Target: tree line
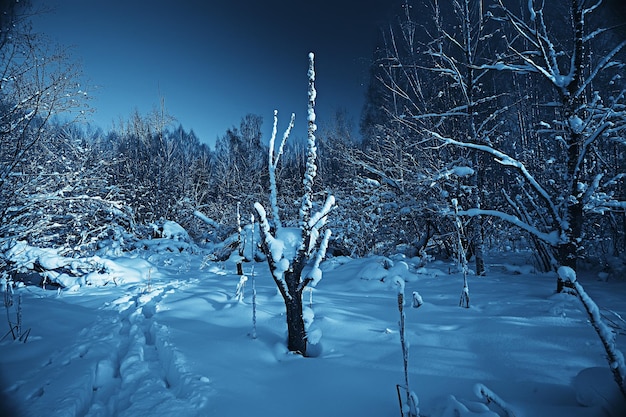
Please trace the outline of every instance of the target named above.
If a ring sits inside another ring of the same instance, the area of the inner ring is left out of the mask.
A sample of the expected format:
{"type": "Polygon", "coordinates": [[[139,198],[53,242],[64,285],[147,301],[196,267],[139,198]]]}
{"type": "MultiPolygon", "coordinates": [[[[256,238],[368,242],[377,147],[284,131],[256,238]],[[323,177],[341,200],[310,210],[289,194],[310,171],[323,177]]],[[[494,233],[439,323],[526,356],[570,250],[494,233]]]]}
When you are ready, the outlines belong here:
{"type": "MultiPolygon", "coordinates": [[[[458,252],[453,202],[462,218],[464,252],[475,261],[475,273],[483,275],[486,249],[533,249],[538,269],[545,270],[591,262],[610,272],[624,268],[626,241],[625,131],[624,30],[599,3],[582,0],[546,4],[539,2],[456,0],[441,6],[437,0],[404,1],[398,3],[396,17],[381,29],[380,43],[373,55],[367,99],[359,121],[361,137],[354,137],[351,116],[340,110],[332,121],[319,121],[317,181],[312,192],[320,197],[331,190],[337,201],[329,226],[334,230],[328,253],[353,256],[402,252],[410,256],[433,254],[451,256],[458,252]]],[[[0,245],[19,238],[34,245],[62,247],[68,254],[96,250],[106,242],[155,234],[155,225],[167,218],[182,224],[198,242],[219,241],[235,231],[237,206],[252,214],[255,201],[268,206],[269,173],[267,145],[261,133],[263,116],[249,114],[218,139],[213,149],[167,114],[164,104],[149,114],[134,113],[107,132],[77,123],[88,115],[87,98],[79,83],[80,76],[62,49],[54,49],[28,26],[27,12],[8,3],[0,34],[0,198],[0,245]]],[[[306,144],[303,140],[290,143],[275,171],[279,205],[288,218],[296,218],[307,163],[306,144]]]]}

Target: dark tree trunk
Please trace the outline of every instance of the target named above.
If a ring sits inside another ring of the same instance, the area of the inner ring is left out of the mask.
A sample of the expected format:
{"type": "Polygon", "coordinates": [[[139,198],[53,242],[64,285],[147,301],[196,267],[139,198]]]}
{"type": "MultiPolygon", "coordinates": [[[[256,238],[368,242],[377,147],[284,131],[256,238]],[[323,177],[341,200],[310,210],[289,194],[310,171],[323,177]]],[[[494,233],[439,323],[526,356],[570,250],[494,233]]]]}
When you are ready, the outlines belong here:
{"type": "Polygon", "coordinates": [[[307,345],[307,341],[302,309],[302,298],[300,294],[299,296],[294,297],[290,300],[285,300],[286,310],[286,315],[288,334],[288,350],[306,356],[307,345]]]}
{"type": "MultiPolygon", "coordinates": [[[[567,226],[564,231],[567,240],[556,248],[559,266],[567,266],[576,271],[577,259],[579,255],[580,243],[582,236],[582,227],[584,219],[583,206],[580,200],[579,181],[581,177],[583,168],[583,162],[580,162],[584,155],[582,146],[585,140],[579,128],[572,126],[573,117],[578,117],[577,112],[582,104],[582,99],[578,91],[582,83],[584,67],[584,16],[579,0],[571,0],[574,26],[574,50],[575,56],[571,81],[566,88],[567,92],[561,91],[561,99],[567,135],[566,181],[568,194],[565,198],[566,209],[565,218],[567,226]]],[[[569,283],[564,282],[558,277],[557,282],[557,292],[561,292],[568,287],[574,287],[569,283]]]]}
{"type": "MultiPolygon", "coordinates": [[[[484,254],[483,224],[483,220],[481,216],[476,216],[471,219],[471,237],[470,239],[471,243],[470,247],[475,258],[475,271],[477,276],[485,276],[486,272],[484,254]]],[[[482,179],[483,173],[483,169],[481,165],[480,155],[478,155],[478,151],[474,151],[473,164],[475,171],[472,181],[475,188],[472,198],[473,200],[473,206],[479,210],[481,207],[481,198],[480,194],[483,188],[482,179]]]]}
{"type": "MultiPolygon", "coordinates": [[[[583,208],[581,203],[576,203],[568,206],[568,216],[570,228],[566,230],[567,238],[567,243],[562,244],[557,247],[558,262],[559,266],[566,266],[571,268],[576,271],[578,257],[580,248],[578,243],[582,236],[583,214],[583,208]]],[[[564,282],[559,276],[557,279],[557,292],[561,292],[566,288],[573,288],[572,284],[568,282],[564,282]]]]}
{"type": "MultiPolygon", "coordinates": [[[[468,116],[468,135],[471,141],[477,143],[481,143],[482,139],[477,130],[475,120],[476,109],[475,102],[475,95],[476,81],[473,67],[475,59],[473,51],[474,46],[472,36],[472,19],[470,13],[470,9],[469,0],[465,0],[462,5],[463,9],[463,31],[465,55],[467,66],[466,83],[467,114],[468,116]]],[[[475,258],[475,263],[476,275],[481,276],[486,275],[484,256],[484,246],[482,229],[483,223],[480,216],[477,216],[471,220],[470,242],[475,258]]],[[[473,149],[472,154],[472,167],[474,170],[474,174],[471,179],[474,190],[472,196],[472,204],[474,208],[481,209],[481,194],[483,186],[483,180],[484,170],[479,151],[473,149]]]]}
{"type": "Polygon", "coordinates": [[[478,276],[485,276],[486,272],[484,256],[484,244],[482,234],[482,222],[479,217],[475,219],[475,223],[473,232],[474,236],[474,243],[473,241],[474,249],[475,262],[476,274],[478,276]]]}
{"type": "Polygon", "coordinates": [[[301,268],[296,268],[296,271],[286,271],[284,276],[289,292],[288,294],[282,292],[286,308],[286,315],[288,334],[288,350],[306,356],[307,344],[307,336],[303,317],[302,290],[299,288],[300,284],[301,268]]]}

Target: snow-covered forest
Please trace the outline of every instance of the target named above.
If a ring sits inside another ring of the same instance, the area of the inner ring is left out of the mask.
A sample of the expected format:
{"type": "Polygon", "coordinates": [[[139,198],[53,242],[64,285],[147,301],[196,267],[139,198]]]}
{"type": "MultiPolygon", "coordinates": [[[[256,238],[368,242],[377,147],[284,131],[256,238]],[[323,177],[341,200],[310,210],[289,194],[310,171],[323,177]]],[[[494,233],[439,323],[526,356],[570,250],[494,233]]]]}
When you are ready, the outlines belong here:
{"type": "Polygon", "coordinates": [[[516,416],[620,416],[626,408],[626,366],[622,352],[626,333],[626,29],[601,0],[536,1],[532,0],[406,0],[394,5],[395,17],[381,28],[380,42],[373,54],[365,108],[349,110],[359,115],[357,138],[351,113],[339,110],[333,120],[316,119],[316,57],[301,57],[308,82],[308,114],[245,115],[211,147],[168,114],[162,102],[150,114],[133,113],[108,131],[89,124],[89,97],[79,69],[62,46],[53,45],[29,23],[31,9],[16,0],[2,3],[0,24],[0,274],[6,319],[0,330],[0,396],[8,416],[289,415],[516,416]],[[270,120],[273,135],[263,138],[262,126],[270,120]]]}

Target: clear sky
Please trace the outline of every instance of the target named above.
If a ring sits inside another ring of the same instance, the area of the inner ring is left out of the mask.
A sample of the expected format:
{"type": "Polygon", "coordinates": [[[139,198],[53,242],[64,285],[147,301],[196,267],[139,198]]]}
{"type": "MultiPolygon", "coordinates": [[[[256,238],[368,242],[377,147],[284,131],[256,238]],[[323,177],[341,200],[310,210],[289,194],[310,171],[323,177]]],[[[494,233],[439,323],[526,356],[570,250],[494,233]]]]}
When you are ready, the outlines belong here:
{"type": "Polygon", "coordinates": [[[269,133],[274,109],[278,109],[281,126],[286,126],[291,111],[296,113],[296,135],[305,136],[308,51],[316,53],[318,101],[318,117],[321,123],[342,107],[358,122],[368,79],[368,68],[380,27],[402,0],[218,0],[106,0],[33,0],[34,5],[52,8],[50,12],[38,16],[34,22],[34,30],[45,34],[64,45],[71,46],[73,58],[81,63],[93,99],[90,104],[96,111],[93,117],[94,124],[107,130],[121,118],[126,119],[135,109],[144,114],[157,107],[163,96],[166,110],[188,129],[193,129],[201,140],[211,144],[230,127],[237,125],[246,113],[255,113],[264,117],[264,131],[269,133]]]}

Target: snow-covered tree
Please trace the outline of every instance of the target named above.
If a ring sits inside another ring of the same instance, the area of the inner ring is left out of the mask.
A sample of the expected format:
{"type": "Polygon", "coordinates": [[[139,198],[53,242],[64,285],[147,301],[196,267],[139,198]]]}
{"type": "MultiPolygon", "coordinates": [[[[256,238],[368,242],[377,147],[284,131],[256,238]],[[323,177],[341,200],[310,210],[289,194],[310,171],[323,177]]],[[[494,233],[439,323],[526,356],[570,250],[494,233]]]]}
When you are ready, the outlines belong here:
{"type": "Polygon", "coordinates": [[[42,139],[31,148],[28,159],[20,163],[20,171],[10,176],[11,193],[6,194],[5,207],[1,214],[3,222],[0,230],[7,238],[27,241],[31,245],[42,247],[58,247],[65,254],[96,250],[100,240],[109,240],[116,232],[117,227],[130,232],[134,227],[133,216],[116,187],[111,184],[108,172],[111,161],[96,152],[86,132],[82,129],[66,127],[55,123],[48,123],[42,139]]]}
{"type": "MultiPolygon", "coordinates": [[[[358,179],[351,186],[348,193],[351,199],[357,199],[352,206],[357,209],[359,228],[362,232],[363,244],[372,253],[388,253],[400,250],[410,256],[414,256],[425,248],[435,234],[445,232],[438,220],[438,204],[442,189],[439,185],[431,187],[433,175],[441,171],[433,168],[437,162],[431,159],[432,154],[420,153],[417,137],[414,132],[399,132],[381,126],[374,130],[378,135],[363,146],[344,150],[345,163],[352,166],[358,179]]],[[[456,176],[450,171],[451,176],[456,176]]]]}
{"type": "Polygon", "coordinates": [[[173,117],[167,114],[162,106],[160,110],[156,110],[146,115],[142,115],[137,112],[133,113],[127,121],[121,120],[115,129],[99,144],[102,156],[110,159],[109,172],[112,184],[117,187],[128,205],[132,208],[137,222],[141,224],[157,221],[162,218],[174,220],[192,232],[195,238],[206,238],[207,224],[193,213],[199,212],[211,218],[215,216],[225,224],[232,219],[222,213],[227,202],[220,202],[217,194],[219,173],[216,167],[215,155],[206,144],[201,143],[193,131],[187,131],[182,126],[172,127],[173,117]]]}
{"type": "Polygon", "coordinates": [[[265,160],[267,153],[261,141],[263,117],[252,114],[248,114],[242,118],[238,127],[232,127],[216,142],[215,161],[216,174],[215,178],[214,197],[223,203],[224,213],[224,220],[234,217],[234,212],[229,206],[235,207],[237,202],[241,202],[243,210],[251,210],[254,203],[264,196],[263,190],[267,185],[267,173],[264,169],[267,163],[265,160]]]}
{"type": "MultiPolygon", "coordinates": [[[[429,132],[433,131],[479,143],[497,127],[501,112],[495,111],[499,96],[491,87],[493,80],[489,79],[489,71],[477,69],[477,63],[484,63],[489,51],[485,44],[492,39],[494,27],[483,17],[483,3],[459,0],[452,2],[452,7],[440,7],[438,1],[423,1],[418,4],[417,14],[426,17],[418,23],[413,19],[414,6],[405,0],[402,13],[396,24],[383,31],[383,46],[377,52],[374,75],[384,90],[378,94],[384,97],[380,105],[385,117],[366,116],[373,111],[370,103],[364,121],[374,118],[381,124],[367,129],[365,154],[374,160],[367,165],[383,172],[388,170],[377,161],[389,160],[399,168],[397,161],[404,161],[406,172],[401,176],[395,175],[394,182],[403,186],[419,202],[411,207],[420,229],[433,229],[430,225],[443,223],[436,220],[451,195],[466,207],[480,207],[484,196],[488,195],[488,182],[483,180],[487,174],[480,153],[472,150],[439,148],[429,140],[429,132]],[[460,166],[468,168],[463,176],[453,176],[460,166]],[[372,156],[376,147],[382,152],[382,158],[372,156]]],[[[465,237],[470,244],[469,256],[475,256],[477,274],[484,274],[482,218],[476,216],[465,237]]],[[[416,241],[424,242],[420,236],[416,241]]]]}
{"type": "MultiPolygon", "coordinates": [[[[391,120],[388,128],[403,133],[407,128],[415,131],[423,153],[413,155],[419,170],[430,164],[424,157],[434,147],[449,152],[434,154],[435,178],[447,169],[445,162],[459,158],[481,174],[460,187],[469,196],[459,199],[461,214],[469,217],[490,216],[517,226],[531,237],[542,264],[555,268],[562,264],[574,268],[587,238],[591,218],[624,213],[624,154],[625,106],[622,58],[626,41],[613,37],[591,17],[599,11],[600,2],[570,1],[565,12],[562,5],[531,1],[522,3],[521,13],[514,13],[510,2],[498,1],[494,7],[484,7],[483,3],[458,0],[450,11],[433,2],[434,27],[422,27],[432,40],[420,48],[430,61],[397,48],[401,36],[390,36],[392,48],[384,49],[390,53],[379,62],[383,72],[378,78],[392,94],[386,103],[391,120]]],[[[415,28],[408,17],[401,26],[404,43],[410,45],[407,34],[415,28]]],[[[463,193],[444,187],[445,195],[463,197],[463,193]]],[[[556,286],[560,292],[563,283],[559,280],[556,286]]]]}
{"type": "Polygon", "coordinates": [[[316,285],[322,275],[319,265],[324,257],[330,236],[330,230],[326,229],[325,234],[320,233],[334,204],[334,197],[330,194],[321,208],[314,212],[313,185],[317,169],[316,165],[317,153],[315,132],[317,128],[316,124],[315,105],[316,95],[315,84],[314,54],[310,52],[309,57],[308,118],[307,152],[306,169],[303,181],[304,191],[301,197],[299,213],[299,227],[295,229],[286,227],[281,218],[278,203],[278,192],[275,173],[293,124],[293,116],[277,150],[275,144],[277,129],[277,111],[274,115],[274,126],[269,145],[268,165],[270,182],[269,189],[273,229],[270,225],[267,212],[261,203],[255,203],[255,208],[259,216],[261,239],[260,245],[267,258],[268,265],[274,280],[285,302],[288,334],[288,350],[307,356],[308,337],[303,316],[302,294],[307,285],[316,285]]]}
{"type": "MultiPolygon", "coordinates": [[[[69,60],[65,50],[51,43],[41,35],[33,33],[29,22],[28,7],[22,8],[12,1],[8,9],[3,11],[0,39],[0,238],[16,239],[25,237],[22,233],[28,229],[28,222],[21,223],[25,214],[36,214],[42,207],[34,208],[42,204],[51,207],[52,189],[46,186],[58,181],[58,176],[45,176],[55,171],[46,172],[47,168],[58,163],[66,165],[72,161],[63,159],[65,155],[57,153],[59,143],[65,141],[57,132],[72,130],[72,124],[81,118],[86,108],[87,94],[80,85],[80,68],[69,60]],[[50,121],[57,115],[63,115],[53,125],[50,121]],[[34,194],[32,199],[25,198],[30,194],[34,194]]],[[[30,230],[29,233],[37,233],[42,230],[30,230]]],[[[55,184],[54,191],[59,191],[55,184]]]]}
{"type": "MultiPolygon", "coordinates": [[[[623,211],[626,206],[617,188],[623,172],[616,177],[606,178],[606,167],[599,145],[608,142],[624,143],[623,136],[626,129],[625,96],[626,90],[620,75],[622,64],[617,61],[626,44],[626,40],[606,44],[595,42],[607,29],[590,27],[590,15],[600,6],[600,2],[570,0],[568,14],[571,19],[571,30],[548,26],[548,4],[531,1],[527,3],[527,12],[522,15],[515,13],[499,0],[496,19],[503,21],[510,32],[506,37],[508,53],[500,56],[495,64],[480,66],[492,70],[512,72],[538,78],[552,93],[548,104],[554,109],[553,120],[536,122],[544,127],[545,135],[542,139],[554,142],[552,161],[558,162],[558,170],[544,183],[539,181],[538,172],[531,172],[519,152],[508,154],[494,143],[480,144],[448,138],[442,139],[446,143],[483,152],[514,172],[522,185],[520,197],[507,199],[514,210],[525,215],[521,217],[504,212],[475,209],[465,211],[470,215],[487,214],[500,217],[522,228],[554,248],[554,266],[567,266],[574,269],[583,247],[584,225],[589,212],[623,211]]],[[[562,291],[564,282],[559,277],[556,291],[562,291]]]]}
{"type": "Polygon", "coordinates": [[[153,222],[161,218],[173,218],[180,198],[181,189],[179,180],[185,177],[181,169],[178,137],[170,135],[168,128],[174,118],[167,114],[162,108],[143,116],[136,110],[127,121],[121,120],[111,138],[113,143],[115,160],[114,171],[114,181],[123,191],[134,210],[137,221],[141,223],[153,222]]]}

